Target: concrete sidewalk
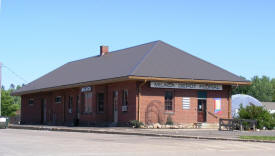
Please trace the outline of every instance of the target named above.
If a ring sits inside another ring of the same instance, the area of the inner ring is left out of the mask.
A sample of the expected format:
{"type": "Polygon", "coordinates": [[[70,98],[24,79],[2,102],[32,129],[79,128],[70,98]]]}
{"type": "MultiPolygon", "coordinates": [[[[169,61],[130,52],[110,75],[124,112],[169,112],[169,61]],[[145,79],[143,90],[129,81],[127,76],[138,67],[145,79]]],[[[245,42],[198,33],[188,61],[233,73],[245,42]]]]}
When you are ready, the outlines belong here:
{"type": "Polygon", "coordinates": [[[9,125],[9,128],[16,129],[42,130],[53,131],[75,132],[90,133],[114,134],[127,135],[153,136],[160,137],[184,138],[200,139],[217,140],[240,141],[260,142],[275,143],[275,141],[253,140],[240,139],[239,136],[275,136],[275,131],[261,131],[257,132],[249,131],[220,131],[212,129],[213,130],[207,129],[139,129],[123,127],[75,127],[57,126],[35,125],[9,125]]]}

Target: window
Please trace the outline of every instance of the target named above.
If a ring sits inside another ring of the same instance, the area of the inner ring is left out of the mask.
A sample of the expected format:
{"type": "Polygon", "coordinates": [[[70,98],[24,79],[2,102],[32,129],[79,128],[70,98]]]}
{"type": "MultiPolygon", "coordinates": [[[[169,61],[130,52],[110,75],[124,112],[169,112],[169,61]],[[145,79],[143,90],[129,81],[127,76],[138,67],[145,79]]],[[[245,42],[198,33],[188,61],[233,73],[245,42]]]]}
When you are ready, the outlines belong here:
{"type": "Polygon", "coordinates": [[[35,99],[31,98],[28,100],[28,104],[32,106],[33,104],[34,106],[34,100],[35,99]]]}
{"type": "Polygon", "coordinates": [[[76,113],[78,116],[79,113],[80,107],[79,103],[80,105],[80,100],[78,99],[80,99],[78,95],[76,98],[76,113]]]}
{"type": "Polygon", "coordinates": [[[62,97],[61,96],[57,96],[55,99],[56,104],[57,103],[61,103],[62,101],[62,97]]]}
{"type": "Polygon", "coordinates": [[[202,112],[206,110],[206,100],[204,99],[198,99],[198,112],[202,112]]]}
{"type": "Polygon", "coordinates": [[[127,112],[128,108],[128,90],[123,90],[122,99],[122,110],[123,112],[127,112]]]}
{"type": "Polygon", "coordinates": [[[173,93],[170,91],[166,91],[165,94],[165,110],[171,111],[172,109],[173,111],[172,103],[173,105],[172,101],[173,97],[173,93]]]}
{"type": "Polygon", "coordinates": [[[68,113],[72,113],[72,109],[73,105],[72,107],[73,103],[73,97],[71,96],[69,96],[68,107],[68,113]]]}
{"type": "Polygon", "coordinates": [[[97,93],[97,112],[101,113],[104,112],[104,93],[97,93]]]}
{"type": "Polygon", "coordinates": [[[122,99],[123,97],[122,102],[123,107],[124,106],[128,106],[128,90],[123,90],[123,95],[122,99]]]}
{"type": "Polygon", "coordinates": [[[82,102],[84,109],[83,108],[83,113],[91,113],[92,111],[92,92],[84,92],[86,93],[82,93],[82,102]]]}

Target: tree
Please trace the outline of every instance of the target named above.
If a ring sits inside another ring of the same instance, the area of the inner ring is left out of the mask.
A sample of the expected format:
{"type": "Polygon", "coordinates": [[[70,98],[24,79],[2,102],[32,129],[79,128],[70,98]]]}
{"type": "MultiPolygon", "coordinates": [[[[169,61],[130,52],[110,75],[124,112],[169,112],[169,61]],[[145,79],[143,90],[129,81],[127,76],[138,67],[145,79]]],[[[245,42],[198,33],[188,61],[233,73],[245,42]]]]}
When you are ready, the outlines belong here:
{"type": "MultiPolygon", "coordinates": [[[[12,96],[11,97],[11,92],[15,90],[14,88],[11,88],[7,90],[4,89],[4,87],[2,87],[1,98],[1,106],[2,104],[1,111],[1,115],[11,117],[9,116],[14,116],[16,115],[16,111],[20,108],[20,104],[21,100],[20,97],[12,96]]],[[[21,86],[16,86],[19,87],[21,86]]]]}
{"type": "Polygon", "coordinates": [[[250,119],[255,120],[257,121],[256,125],[258,129],[263,129],[264,127],[268,129],[273,129],[275,126],[275,115],[268,112],[267,110],[260,106],[251,105],[246,107],[245,108],[241,106],[239,112],[239,119],[250,119]]]}
{"type": "Polygon", "coordinates": [[[253,83],[249,86],[241,86],[233,87],[232,94],[245,94],[250,95],[254,97],[260,101],[269,102],[273,100],[275,101],[275,79],[271,80],[270,79],[270,78],[266,76],[262,76],[261,78],[257,76],[255,76],[251,79],[251,83],[253,83]]]}
{"type": "Polygon", "coordinates": [[[274,94],[273,92],[272,101],[275,102],[275,79],[274,77],[271,81],[273,88],[274,94]]]}
{"type": "MultiPolygon", "coordinates": [[[[248,94],[248,92],[250,88],[250,86],[246,85],[244,86],[239,86],[233,87],[232,92],[233,95],[238,94],[248,94]]],[[[242,76],[240,76],[240,77],[246,79],[242,76]]]]}
{"type": "Polygon", "coordinates": [[[260,101],[268,102],[272,101],[272,97],[274,93],[274,89],[272,84],[270,78],[266,76],[264,76],[261,78],[260,78],[257,76],[256,76],[252,78],[252,84],[249,89],[248,94],[254,97],[260,101]]]}

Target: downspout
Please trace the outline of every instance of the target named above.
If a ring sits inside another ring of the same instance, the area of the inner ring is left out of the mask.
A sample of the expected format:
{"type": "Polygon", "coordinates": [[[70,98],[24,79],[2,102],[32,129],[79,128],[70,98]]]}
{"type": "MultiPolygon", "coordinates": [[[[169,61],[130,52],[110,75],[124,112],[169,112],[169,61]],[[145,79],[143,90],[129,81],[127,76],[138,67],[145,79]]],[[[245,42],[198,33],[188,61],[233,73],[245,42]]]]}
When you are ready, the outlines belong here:
{"type": "Polygon", "coordinates": [[[145,81],[141,83],[138,88],[138,121],[140,121],[140,103],[141,99],[140,101],[141,96],[141,92],[142,88],[141,90],[142,86],[144,86],[145,83],[146,85],[147,80],[143,80],[145,81]]]}

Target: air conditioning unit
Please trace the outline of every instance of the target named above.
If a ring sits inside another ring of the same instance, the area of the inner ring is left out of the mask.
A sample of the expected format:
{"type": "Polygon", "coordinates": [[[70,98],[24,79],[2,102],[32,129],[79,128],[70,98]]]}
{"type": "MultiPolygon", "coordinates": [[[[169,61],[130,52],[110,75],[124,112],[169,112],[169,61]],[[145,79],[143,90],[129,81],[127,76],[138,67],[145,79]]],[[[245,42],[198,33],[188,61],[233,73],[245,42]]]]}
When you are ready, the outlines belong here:
{"type": "Polygon", "coordinates": [[[128,110],[128,106],[122,106],[122,111],[124,112],[128,110]]]}

